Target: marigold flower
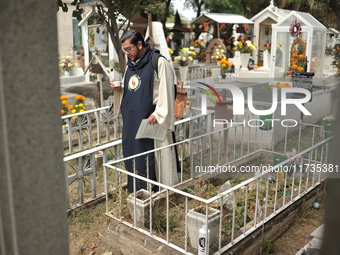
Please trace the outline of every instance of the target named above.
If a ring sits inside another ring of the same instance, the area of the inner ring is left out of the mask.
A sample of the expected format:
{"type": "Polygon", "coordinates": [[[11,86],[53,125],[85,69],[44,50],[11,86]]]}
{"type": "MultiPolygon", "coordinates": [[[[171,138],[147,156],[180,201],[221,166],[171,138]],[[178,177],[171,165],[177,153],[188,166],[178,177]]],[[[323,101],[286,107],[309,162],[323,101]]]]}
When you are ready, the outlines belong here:
{"type": "Polygon", "coordinates": [[[74,110],[73,108],[72,113],[76,113],[77,112],[75,108],[74,110]]]}
{"type": "Polygon", "coordinates": [[[305,55],[303,54],[301,54],[297,57],[301,60],[304,60],[305,59],[305,55]]]}
{"type": "Polygon", "coordinates": [[[68,105],[68,109],[71,110],[75,109],[74,108],[74,106],[72,105],[68,105]]]}
{"type": "Polygon", "coordinates": [[[66,106],[67,102],[66,100],[62,100],[61,102],[64,106],[65,104],[66,106]]]}
{"type": "Polygon", "coordinates": [[[64,114],[66,112],[63,110],[61,110],[61,114],[64,114]]]}

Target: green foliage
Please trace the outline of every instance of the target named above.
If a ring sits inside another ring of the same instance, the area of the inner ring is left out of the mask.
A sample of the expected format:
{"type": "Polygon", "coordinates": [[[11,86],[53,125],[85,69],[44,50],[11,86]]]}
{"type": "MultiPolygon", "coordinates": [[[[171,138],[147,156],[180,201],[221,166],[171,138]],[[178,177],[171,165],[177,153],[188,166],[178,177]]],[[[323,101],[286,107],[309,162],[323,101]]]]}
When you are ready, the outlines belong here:
{"type": "Polygon", "coordinates": [[[265,239],[264,248],[265,252],[269,253],[273,253],[274,251],[274,245],[272,240],[267,238],[265,239]]]}
{"type": "Polygon", "coordinates": [[[334,56],[333,54],[333,60],[332,64],[337,70],[337,72],[340,72],[340,48],[339,46],[335,46],[333,52],[334,56]]]}
{"type": "MultiPolygon", "coordinates": [[[[245,224],[244,217],[245,219],[245,206],[243,205],[241,206],[237,206],[235,210],[235,214],[234,225],[235,230],[237,230],[244,226],[245,224]]],[[[223,216],[224,223],[223,225],[222,232],[223,234],[228,236],[230,235],[232,230],[233,214],[234,213],[230,212],[223,216]]],[[[250,222],[252,220],[251,219],[247,214],[246,216],[246,223],[250,222]]]]}
{"type": "Polygon", "coordinates": [[[201,198],[210,198],[216,195],[217,195],[218,189],[220,187],[216,186],[215,186],[209,181],[206,182],[201,182],[194,185],[194,187],[190,188],[190,187],[186,189],[188,193],[190,193],[197,196],[201,198]]]}
{"type": "Polygon", "coordinates": [[[238,0],[222,0],[218,1],[214,0],[206,0],[205,3],[205,9],[213,13],[228,13],[239,14],[243,15],[243,7],[238,0]]]}
{"type": "MultiPolygon", "coordinates": [[[[165,232],[167,228],[167,221],[166,214],[161,213],[157,213],[154,218],[154,225],[158,232],[165,232]]],[[[176,213],[175,213],[169,216],[169,229],[170,231],[174,231],[178,226],[179,219],[176,213]]]]}
{"type": "Polygon", "coordinates": [[[93,217],[87,209],[85,209],[78,211],[74,211],[70,214],[68,218],[70,224],[72,222],[79,223],[88,224],[92,222],[93,222],[93,217]]]}

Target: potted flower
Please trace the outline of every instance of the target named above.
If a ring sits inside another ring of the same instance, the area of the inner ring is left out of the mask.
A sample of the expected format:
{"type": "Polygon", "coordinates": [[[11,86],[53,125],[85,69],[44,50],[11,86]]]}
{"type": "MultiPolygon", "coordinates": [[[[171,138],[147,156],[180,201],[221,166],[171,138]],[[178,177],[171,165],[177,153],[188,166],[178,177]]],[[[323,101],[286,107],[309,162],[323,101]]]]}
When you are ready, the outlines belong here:
{"type": "Polygon", "coordinates": [[[325,50],[324,66],[330,68],[332,60],[332,57],[335,51],[332,50],[334,49],[330,47],[326,47],[325,50]]]}
{"type": "Polygon", "coordinates": [[[233,50],[240,51],[240,53],[250,53],[254,50],[256,49],[256,44],[251,42],[248,38],[242,38],[242,36],[239,36],[237,40],[233,42],[234,46],[233,50]]]}
{"type": "Polygon", "coordinates": [[[218,61],[219,65],[220,64],[222,79],[224,79],[226,74],[227,73],[229,69],[232,65],[226,58],[224,58],[218,61]]]}
{"type": "Polygon", "coordinates": [[[70,74],[71,67],[73,66],[73,62],[71,56],[66,56],[66,57],[64,56],[62,60],[61,59],[59,66],[60,64],[61,69],[64,71],[64,75],[67,76],[71,75],[70,74]]]}
{"type": "Polygon", "coordinates": [[[199,54],[200,53],[201,45],[200,41],[199,40],[195,40],[193,43],[193,45],[195,53],[199,54]]]}
{"type": "Polygon", "coordinates": [[[242,36],[239,36],[237,40],[233,42],[234,46],[233,50],[237,51],[235,52],[240,52],[241,61],[241,65],[242,65],[241,71],[248,71],[248,64],[251,52],[256,49],[256,45],[254,42],[254,44],[247,38],[242,38],[242,36]]]}
{"type": "Polygon", "coordinates": [[[226,58],[226,55],[224,54],[224,50],[223,50],[221,45],[217,45],[219,46],[215,48],[211,57],[211,59],[217,60],[216,61],[218,64],[218,61],[224,59],[222,58],[226,58]]]}
{"type": "Polygon", "coordinates": [[[271,53],[271,43],[267,44],[264,44],[264,50],[268,52],[270,55],[271,53]]]}
{"type": "Polygon", "coordinates": [[[191,61],[193,61],[193,56],[197,54],[196,53],[188,48],[189,47],[185,47],[181,49],[178,56],[174,57],[174,61],[180,66],[179,71],[180,69],[180,73],[181,79],[183,82],[186,81],[187,74],[188,70],[188,66],[191,61]]]}

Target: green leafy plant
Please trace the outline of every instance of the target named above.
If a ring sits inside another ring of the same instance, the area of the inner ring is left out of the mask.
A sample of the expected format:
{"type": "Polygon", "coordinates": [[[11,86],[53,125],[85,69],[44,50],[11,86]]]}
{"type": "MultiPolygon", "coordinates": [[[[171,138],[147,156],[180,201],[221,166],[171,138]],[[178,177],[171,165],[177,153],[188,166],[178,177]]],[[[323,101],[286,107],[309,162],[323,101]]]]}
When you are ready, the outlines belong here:
{"type": "Polygon", "coordinates": [[[273,253],[274,251],[274,245],[272,240],[267,238],[265,240],[264,246],[264,250],[268,253],[273,253]]]}
{"type": "MultiPolygon", "coordinates": [[[[165,214],[161,213],[157,213],[154,218],[154,225],[158,232],[165,232],[167,228],[167,218],[165,214]]],[[[178,226],[179,218],[178,220],[177,214],[173,214],[169,216],[169,229],[170,231],[174,231],[178,226]]]]}

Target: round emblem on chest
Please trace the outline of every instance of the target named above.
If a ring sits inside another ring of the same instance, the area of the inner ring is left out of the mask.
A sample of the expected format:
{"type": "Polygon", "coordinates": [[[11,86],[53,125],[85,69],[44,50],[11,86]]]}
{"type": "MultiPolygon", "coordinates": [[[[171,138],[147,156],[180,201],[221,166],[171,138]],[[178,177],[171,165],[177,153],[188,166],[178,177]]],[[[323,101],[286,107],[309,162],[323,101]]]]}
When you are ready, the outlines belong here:
{"type": "Polygon", "coordinates": [[[136,74],[132,76],[131,76],[129,80],[128,86],[130,91],[134,91],[138,89],[140,87],[141,81],[140,77],[136,74]]]}

